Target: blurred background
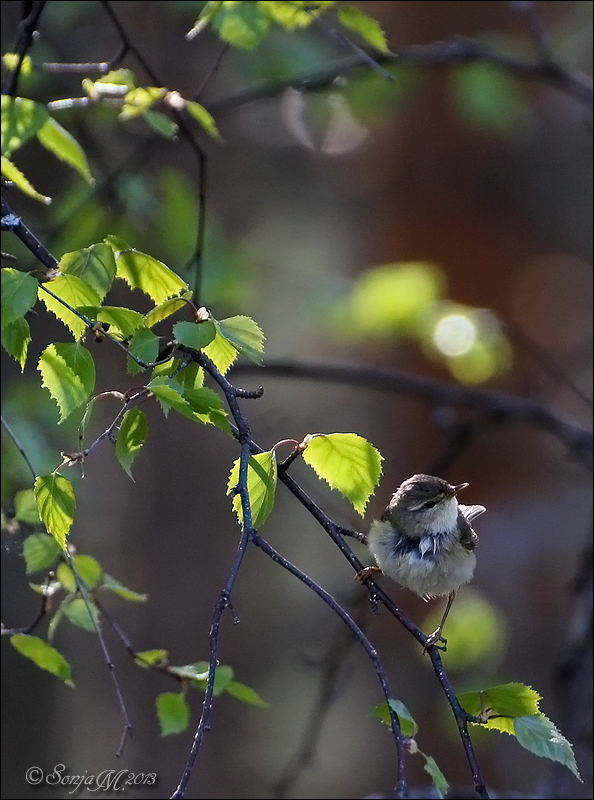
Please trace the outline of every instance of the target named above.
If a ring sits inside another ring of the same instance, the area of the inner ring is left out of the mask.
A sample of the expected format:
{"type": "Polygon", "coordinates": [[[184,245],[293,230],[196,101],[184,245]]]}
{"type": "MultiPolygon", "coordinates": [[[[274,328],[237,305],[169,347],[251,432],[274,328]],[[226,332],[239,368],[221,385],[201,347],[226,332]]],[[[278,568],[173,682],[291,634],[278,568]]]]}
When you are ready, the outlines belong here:
{"type": "MultiPolygon", "coordinates": [[[[577,97],[546,82],[523,78],[483,62],[440,66],[390,65],[393,82],[372,68],[342,73],[320,92],[285,87],[293,76],[314,77],[353,53],[318,25],[290,34],[277,26],[254,51],[228,47],[199,99],[214,115],[224,142],[196,133],[207,157],[206,216],[202,301],[217,317],[250,314],[265,331],[267,368],[230,372],[239,386],[265,389],[262,399],[242,403],[260,446],[317,432],[353,431],[372,441],[384,456],[384,474],[363,520],[301,462],[290,473],[337,523],[364,531],[402,480],[419,471],[470,484],[460,501],[488,507],[475,525],[480,538],[475,581],[461,591],[449,623],[450,650],[443,658],[457,692],[512,681],[525,682],[543,696],[541,709],[575,745],[584,784],[500,734],[472,731],[484,779],[495,791],[513,796],[591,797],[591,697],[591,475],[580,451],[528,421],[497,419],[474,407],[456,408],[368,385],[290,378],[273,372],[279,362],[368,364],[537,400],[564,420],[590,428],[592,371],[591,110],[577,97]],[[250,90],[261,87],[263,96],[248,103],[250,90]]],[[[345,642],[341,623],[318,598],[253,547],[243,564],[220,635],[220,660],[271,705],[267,710],[248,706],[225,694],[218,698],[187,796],[206,798],[353,798],[390,793],[395,780],[394,739],[371,712],[383,699],[375,673],[362,650],[345,642]],[[308,763],[290,768],[304,740],[316,743],[308,763]],[[326,692],[321,725],[311,722],[326,692]]],[[[104,602],[137,649],[166,648],[174,665],[206,660],[212,612],[235,556],[240,533],[224,489],[237,444],[212,426],[202,427],[145,403],[151,433],[129,480],[107,443],[97,447],[86,463],[84,479],[71,469],[79,506],[70,539],[125,585],[151,597],[145,606],[107,597],[104,602]]],[[[162,139],[141,119],[120,125],[112,108],[98,106],[51,112],[82,144],[97,182],[94,189],[32,140],[14,159],[38,191],[55,199],[48,208],[13,190],[8,200],[56,257],[116,234],[192,281],[199,204],[197,160],[186,141],[162,139]]],[[[110,629],[105,633],[135,728],[122,759],[115,758],[123,723],[107,665],[95,637],[63,621],[53,643],[73,665],[74,691],[3,644],[3,795],[28,798],[25,769],[66,764],[70,775],[121,769],[159,775],[158,787],[133,790],[136,797],[168,797],[180,777],[201,709],[202,692],[191,690],[192,722],[186,734],[161,738],[154,703],[158,693],[177,690],[171,679],[136,667],[110,629]]],[[[275,548],[323,586],[359,620],[384,662],[394,692],[419,723],[418,747],[435,758],[451,784],[472,786],[453,718],[422,650],[384,609],[374,615],[350,568],[314,519],[280,486],[275,509],[261,532],[275,548]]],[[[536,60],[526,25],[512,4],[497,2],[368,2],[355,4],[380,22],[392,50],[468,36],[493,51],[536,60]]],[[[202,2],[111,3],[128,35],[166,87],[194,98],[222,54],[221,41],[211,29],[186,42],[202,2]]],[[[26,370],[2,351],[2,410],[40,475],[60,464],[60,452],[77,450],[77,418],[58,426],[58,415],[34,367],[48,341],[71,341],[67,330],[38,304],[26,370]]],[[[122,43],[102,2],[51,2],[42,10],[32,62],[101,62],[115,57],[122,43]]],[[[591,74],[591,3],[543,2],[535,4],[558,61],[569,69],[591,74]]],[[[3,623],[8,627],[26,626],[40,606],[22,566],[23,531],[3,535],[3,623]]],[[[20,94],[42,103],[81,95],[81,75],[38,71],[18,85],[20,94]]],[[[96,351],[97,392],[134,387],[120,350],[106,342],[96,351]]],[[[32,481],[13,443],[3,434],[3,504],[32,481]]],[[[442,610],[385,580],[381,584],[420,628],[432,630],[428,614],[442,610]]],[[[13,50],[23,4],[2,4],[2,53],[13,50]]],[[[35,269],[33,257],[8,233],[2,247],[17,256],[20,268],[35,269]]],[[[145,301],[119,286],[109,300],[146,311],[145,301]]],[[[92,422],[98,436],[118,410],[106,401],[92,422]]],[[[134,70],[138,85],[152,85],[131,52],[120,65],[134,70]]],[[[422,760],[411,758],[410,784],[427,786],[422,760]]],[[[37,789],[39,798],[68,796],[68,789],[37,789]]],[[[370,562],[363,546],[351,545],[364,563],[370,562]]]]}

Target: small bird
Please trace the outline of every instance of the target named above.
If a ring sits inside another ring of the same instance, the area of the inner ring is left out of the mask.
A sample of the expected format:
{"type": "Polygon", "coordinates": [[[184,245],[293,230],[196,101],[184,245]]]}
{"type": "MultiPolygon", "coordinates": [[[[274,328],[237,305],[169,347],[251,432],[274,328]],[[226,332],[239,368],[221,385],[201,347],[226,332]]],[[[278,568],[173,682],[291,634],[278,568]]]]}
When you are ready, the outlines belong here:
{"type": "Polygon", "coordinates": [[[372,522],[367,538],[368,546],[378,566],[366,567],[355,576],[362,582],[380,571],[425,599],[448,594],[447,605],[439,627],[428,636],[424,649],[439,642],[448,643],[441,633],[459,586],[472,580],[476,562],[475,549],[479,538],[469,523],[487,509],[481,505],[466,506],[458,503],[456,494],[470,484],[464,483],[453,485],[441,478],[423,474],[416,474],[403,482],[393,495],[381,519],[372,522]]]}

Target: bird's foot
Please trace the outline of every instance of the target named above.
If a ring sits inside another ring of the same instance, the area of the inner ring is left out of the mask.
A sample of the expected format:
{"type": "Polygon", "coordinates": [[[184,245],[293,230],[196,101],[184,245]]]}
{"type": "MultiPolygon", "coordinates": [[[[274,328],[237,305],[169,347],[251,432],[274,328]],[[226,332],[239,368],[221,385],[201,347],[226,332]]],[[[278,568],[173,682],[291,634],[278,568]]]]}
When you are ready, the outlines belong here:
{"type": "Polygon", "coordinates": [[[430,646],[436,646],[438,650],[446,651],[447,647],[447,640],[442,635],[442,630],[441,626],[435,630],[435,631],[428,635],[423,649],[424,654],[430,646]],[[443,646],[439,645],[438,642],[442,642],[443,646]]]}
{"type": "Polygon", "coordinates": [[[362,583],[371,578],[376,574],[383,572],[380,568],[376,566],[368,566],[363,569],[354,575],[354,579],[362,583]]]}

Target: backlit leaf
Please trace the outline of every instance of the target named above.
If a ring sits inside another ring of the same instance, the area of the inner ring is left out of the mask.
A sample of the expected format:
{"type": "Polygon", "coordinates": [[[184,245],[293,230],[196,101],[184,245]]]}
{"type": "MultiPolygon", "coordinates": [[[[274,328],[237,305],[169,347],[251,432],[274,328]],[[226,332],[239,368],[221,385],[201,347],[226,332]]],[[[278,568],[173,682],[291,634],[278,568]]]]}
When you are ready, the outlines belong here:
{"type": "MultiPolygon", "coordinates": [[[[251,456],[250,455],[247,472],[247,486],[249,497],[252,521],[252,525],[256,530],[262,526],[270,514],[274,506],[277,477],[277,465],[274,451],[269,451],[251,456]]],[[[227,494],[234,492],[238,486],[240,478],[240,459],[237,459],[233,464],[228,481],[227,494]]],[[[240,524],[243,524],[243,508],[239,491],[233,496],[233,507],[238,517],[240,524]]]]}
{"type": "Polygon", "coordinates": [[[91,173],[84,153],[81,147],[74,137],[66,130],[52,117],[48,117],[44,124],[37,132],[37,137],[41,144],[52,152],[57,157],[75,169],[89,184],[94,185],[95,181],[91,173]]]}
{"type": "Polygon", "coordinates": [[[265,338],[263,332],[257,324],[252,318],[242,315],[228,318],[219,321],[211,318],[219,334],[232,343],[239,352],[246,357],[257,364],[261,364],[263,355],[265,338]]]}
{"type": "Polygon", "coordinates": [[[341,24],[350,29],[355,31],[378,51],[385,54],[390,53],[387,43],[386,37],[379,23],[374,19],[368,16],[357,8],[353,6],[342,6],[338,12],[338,17],[341,24]]]}
{"type": "Polygon", "coordinates": [[[69,686],[74,686],[71,677],[71,671],[70,666],[60,653],[40,638],[25,634],[17,634],[11,637],[11,643],[17,651],[34,662],[38,667],[55,675],[65,682],[69,686]]]}
{"type": "Polygon", "coordinates": [[[238,357],[238,350],[231,342],[226,339],[217,331],[215,338],[210,344],[203,348],[203,352],[207,355],[223,376],[238,357]]]}
{"type": "Polygon", "coordinates": [[[7,95],[1,95],[1,154],[8,157],[23,144],[38,133],[49,117],[47,110],[42,106],[27,98],[14,98],[7,95]]]}
{"type": "Polygon", "coordinates": [[[89,352],[79,343],[75,344],[55,343],[48,346],[43,352],[39,360],[38,369],[42,377],[42,383],[49,391],[58,406],[60,414],[60,422],[64,421],[74,410],[87,401],[94,387],[95,381],[95,368],[93,360],[89,352]]]}
{"type": "Polygon", "coordinates": [[[102,302],[96,290],[77,276],[64,274],[39,287],[39,297],[51,312],[68,327],[75,339],[80,339],[88,327],[87,323],[72,311],[65,307],[61,300],[73,308],[82,307],[98,307],[102,302]],[[52,296],[46,289],[52,292],[56,297],[52,296]]]}
{"type": "Polygon", "coordinates": [[[112,247],[102,242],[80,250],[64,254],[60,260],[58,268],[63,274],[75,275],[93,288],[101,301],[106,295],[112,284],[116,274],[116,265],[112,247]]]}
{"type": "Polygon", "coordinates": [[[138,409],[134,408],[125,412],[117,437],[116,446],[116,456],[120,464],[127,474],[132,478],[131,467],[146,439],[148,434],[148,422],[145,414],[138,409]]]}
{"type": "Polygon", "coordinates": [[[173,295],[188,291],[188,286],[184,281],[164,264],[151,256],[133,249],[121,252],[116,256],[117,275],[125,280],[132,289],[137,288],[148,294],[156,304],[160,304],[173,295]]]}
{"type": "Polygon", "coordinates": [[[62,549],[66,551],[66,538],[73,522],[76,505],[76,500],[71,483],[64,477],[55,473],[37,478],[34,485],[34,489],[40,518],[44,523],[48,531],[56,540],[62,549]]]}
{"type": "Polygon", "coordinates": [[[221,137],[213,117],[203,106],[196,102],[190,101],[185,101],[185,107],[192,116],[205,131],[215,140],[221,141],[221,137]]]}
{"type": "Polygon", "coordinates": [[[36,190],[22,172],[17,168],[15,164],[6,157],[2,155],[1,160],[1,172],[7,181],[11,181],[22,191],[29,196],[47,205],[52,202],[51,198],[43,195],[36,190]]]}
{"type": "Polygon", "coordinates": [[[348,499],[359,514],[363,515],[368,501],[375,489],[382,471],[381,463],[383,458],[377,449],[365,439],[353,433],[334,433],[332,434],[315,434],[305,437],[304,442],[307,446],[303,453],[303,458],[314,470],[318,476],[326,481],[333,489],[337,489],[348,499]]]}

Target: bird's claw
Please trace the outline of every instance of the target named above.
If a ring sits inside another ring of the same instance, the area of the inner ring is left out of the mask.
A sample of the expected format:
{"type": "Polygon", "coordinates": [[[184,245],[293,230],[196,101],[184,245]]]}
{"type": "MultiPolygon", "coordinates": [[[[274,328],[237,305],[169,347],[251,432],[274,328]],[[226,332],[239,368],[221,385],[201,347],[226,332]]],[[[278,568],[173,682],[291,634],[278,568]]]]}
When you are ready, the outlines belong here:
{"type": "Polygon", "coordinates": [[[425,653],[429,647],[434,646],[438,649],[444,652],[447,650],[447,640],[442,635],[441,630],[442,632],[441,626],[432,633],[428,635],[425,643],[423,649],[423,653],[425,653]],[[438,642],[443,642],[443,646],[439,646],[438,642]]]}
{"type": "Polygon", "coordinates": [[[375,566],[368,566],[361,570],[355,574],[354,579],[362,583],[371,578],[376,574],[382,571],[379,567],[375,566]]]}

